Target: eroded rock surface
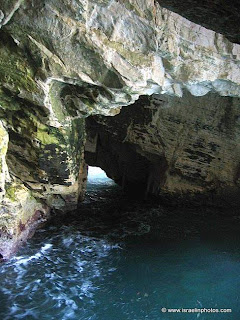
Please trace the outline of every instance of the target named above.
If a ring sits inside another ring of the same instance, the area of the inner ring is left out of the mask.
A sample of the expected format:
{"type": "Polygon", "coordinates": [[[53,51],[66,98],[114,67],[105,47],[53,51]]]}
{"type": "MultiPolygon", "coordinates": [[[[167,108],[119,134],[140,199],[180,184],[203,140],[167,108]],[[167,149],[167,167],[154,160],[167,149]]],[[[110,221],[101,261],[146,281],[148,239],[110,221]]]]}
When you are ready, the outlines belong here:
{"type": "Polygon", "coordinates": [[[87,121],[88,140],[86,146],[86,161],[91,165],[97,165],[103,168],[110,177],[127,189],[142,191],[144,195],[151,194],[160,195],[166,200],[174,203],[186,201],[197,205],[206,204],[220,206],[239,207],[239,171],[240,147],[239,143],[240,135],[240,119],[239,98],[221,97],[215,94],[209,94],[203,97],[194,97],[186,92],[182,98],[172,97],[165,95],[154,95],[150,97],[143,97],[132,106],[124,107],[120,114],[113,118],[100,116],[90,117],[87,121]]]}
{"type": "Polygon", "coordinates": [[[168,9],[177,13],[194,22],[220,33],[224,34],[231,42],[240,43],[240,37],[239,33],[240,23],[240,4],[238,0],[234,0],[230,1],[226,0],[214,0],[210,1],[206,0],[184,0],[180,1],[176,0],[157,0],[161,6],[168,8],[168,9]]]}
{"type": "MultiPolygon", "coordinates": [[[[149,109],[153,113],[148,122],[149,126],[153,122],[155,127],[150,130],[138,115],[142,108],[130,109],[129,118],[139,128],[132,131],[129,121],[122,125],[132,136],[117,132],[117,141],[121,141],[121,159],[135,159],[125,170],[125,174],[114,172],[108,174],[125,184],[134,180],[144,182],[149,192],[161,191],[168,192],[202,192],[209,189],[216,176],[222,186],[236,189],[238,182],[237,164],[238,150],[236,143],[238,137],[236,120],[238,99],[240,95],[240,48],[238,44],[233,44],[222,35],[194,23],[162,7],[155,0],[102,0],[98,1],[48,0],[43,1],[31,0],[0,0],[0,158],[1,166],[0,183],[2,204],[0,215],[0,254],[7,258],[20,241],[25,239],[35,225],[47,218],[50,209],[65,211],[75,208],[79,199],[83,199],[86,177],[86,166],[84,160],[85,128],[85,118],[92,115],[114,116],[119,113],[122,107],[132,104],[143,95],[164,95],[164,103],[159,102],[149,109]],[[198,115],[202,128],[214,122],[213,131],[196,130],[198,115]],[[152,166],[157,174],[153,180],[149,176],[148,166],[152,166]],[[211,136],[210,141],[217,146],[214,152],[203,134],[211,136]],[[221,116],[228,123],[226,131],[220,123],[221,116]],[[189,108],[194,108],[194,119],[189,119],[189,108]],[[204,118],[198,114],[197,104],[200,103],[204,118]],[[129,147],[125,149],[126,144],[135,145],[129,156],[129,147]],[[126,143],[122,144],[121,135],[126,136],[126,143]],[[197,146],[191,146],[190,141],[194,140],[197,146]],[[164,111],[166,104],[172,105],[164,111]],[[141,142],[141,134],[146,141],[141,142]],[[229,127],[232,120],[233,130],[229,127]],[[187,127],[193,127],[189,133],[187,127]]],[[[95,148],[92,140],[90,148],[95,148]]]]}

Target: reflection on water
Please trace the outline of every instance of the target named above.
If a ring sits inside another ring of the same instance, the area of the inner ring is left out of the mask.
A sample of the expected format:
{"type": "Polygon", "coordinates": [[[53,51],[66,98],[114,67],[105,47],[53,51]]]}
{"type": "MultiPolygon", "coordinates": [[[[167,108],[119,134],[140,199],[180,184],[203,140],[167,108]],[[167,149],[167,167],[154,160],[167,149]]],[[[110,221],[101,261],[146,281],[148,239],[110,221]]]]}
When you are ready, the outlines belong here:
{"type": "MultiPolygon", "coordinates": [[[[119,190],[111,180],[99,175],[97,180],[89,179],[88,196],[78,215],[86,217],[77,221],[73,219],[70,223],[57,223],[37,232],[34,236],[15,258],[0,266],[0,299],[1,303],[0,319],[58,319],[101,320],[140,320],[144,319],[157,320],[179,319],[222,320],[240,320],[240,244],[238,236],[222,235],[205,233],[192,238],[168,239],[151,235],[151,230],[142,237],[133,236],[124,238],[119,233],[113,237],[109,226],[113,226],[117,232],[128,232],[128,225],[118,229],[114,226],[122,222],[111,222],[106,228],[104,220],[97,220],[98,228],[93,230],[89,207],[96,212],[108,211],[108,220],[112,209],[118,208],[118,214],[124,215],[128,205],[122,206],[125,198],[121,199],[121,211],[117,202],[119,190]],[[166,313],[161,312],[162,307],[171,308],[231,308],[234,312],[225,314],[194,313],[190,314],[166,313]],[[113,195],[114,207],[107,202],[108,195],[113,195]],[[82,227],[83,223],[85,229],[83,233],[82,227]]],[[[142,212],[143,209],[134,205],[135,212],[142,212]]],[[[134,229],[131,225],[128,220],[129,229],[134,229]]],[[[111,214],[116,215],[115,211],[111,214]]]]}

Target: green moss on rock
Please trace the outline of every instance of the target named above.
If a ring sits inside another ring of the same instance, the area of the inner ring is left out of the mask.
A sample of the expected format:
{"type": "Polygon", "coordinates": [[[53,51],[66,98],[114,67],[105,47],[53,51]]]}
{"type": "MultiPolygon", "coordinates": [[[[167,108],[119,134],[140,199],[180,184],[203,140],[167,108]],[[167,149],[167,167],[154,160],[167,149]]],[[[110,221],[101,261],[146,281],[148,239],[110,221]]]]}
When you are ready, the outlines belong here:
{"type": "Polygon", "coordinates": [[[59,142],[59,141],[55,135],[51,133],[48,127],[43,125],[39,125],[39,127],[37,129],[36,137],[41,143],[45,145],[52,144],[58,144],[59,142]]]}
{"type": "Polygon", "coordinates": [[[38,91],[36,83],[34,80],[34,72],[28,62],[26,57],[20,50],[11,37],[1,32],[0,34],[1,38],[0,45],[0,79],[1,83],[6,84],[12,87],[17,91],[21,89],[28,91],[32,93],[38,91]]]}

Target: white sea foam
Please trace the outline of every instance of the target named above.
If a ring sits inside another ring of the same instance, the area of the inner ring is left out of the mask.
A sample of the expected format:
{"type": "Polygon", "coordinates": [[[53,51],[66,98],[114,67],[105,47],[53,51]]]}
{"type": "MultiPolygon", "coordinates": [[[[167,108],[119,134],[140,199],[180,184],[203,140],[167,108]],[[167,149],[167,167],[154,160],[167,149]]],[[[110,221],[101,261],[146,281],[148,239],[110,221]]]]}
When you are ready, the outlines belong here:
{"type": "Polygon", "coordinates": [[[47,251],[52,248],[52,244],[45,244],[40,250],[40,251],[36,253],[36,254],[29,257],[24,257],[22,256],[16,257],[16,261],[15,264],[17,265],[21,265],[21,264],[25,265],[29,262],[35,260],[36,260],[42,257],[46,252],[47,251]]]}

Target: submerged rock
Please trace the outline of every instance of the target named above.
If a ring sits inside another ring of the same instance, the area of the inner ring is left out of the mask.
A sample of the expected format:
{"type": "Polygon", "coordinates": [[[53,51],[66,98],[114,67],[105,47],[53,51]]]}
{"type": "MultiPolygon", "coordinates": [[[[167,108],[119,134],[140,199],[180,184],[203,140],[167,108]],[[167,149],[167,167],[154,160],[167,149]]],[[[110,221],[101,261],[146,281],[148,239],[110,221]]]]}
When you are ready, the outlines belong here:
{"type": "MultiPolygon", "coordinates": [[[[79,199],[83,200],[87,173],[84,155],[84,149],[86,138],[85,119],[92,115],[112,116],[117,115],[123,106],[136,105],[127,111],[127,121],[123,122],[125,110],[116,118],[95,118],[97,125],[101,127],[101,138],[105,145],[109,145],[108,139],[113,142],[108,152],[95,161],[87,154],[87,160],[100,164],[113,179],[124,185],[132,184],[149,193],[174,195],[216,192],[233,195],[236,200],[239,192],[238,104],[240,93],[239,65],[240,61],[240,46],[230,42],[229,29],[226,33],[228,40],[223,35],[193,23],[161,6],[154,0],[55,1],[0,0],[0,184],[1,192],[0,233],[0,255],[8,257],[20,241],[26,239],[30,230],[35,229],[38,214],[43,221],[52,209],[61,213],[76,208],[79,199]],[[144,95],[152,98],[140,98],[144,95]]],[[[89,127],[88,121],[88,135],[86,148],[93,156],[101,151],[93,129],[89,127]]],[[[209,24],[205,24],[215,30],[222,31],[209,24]]]]}

